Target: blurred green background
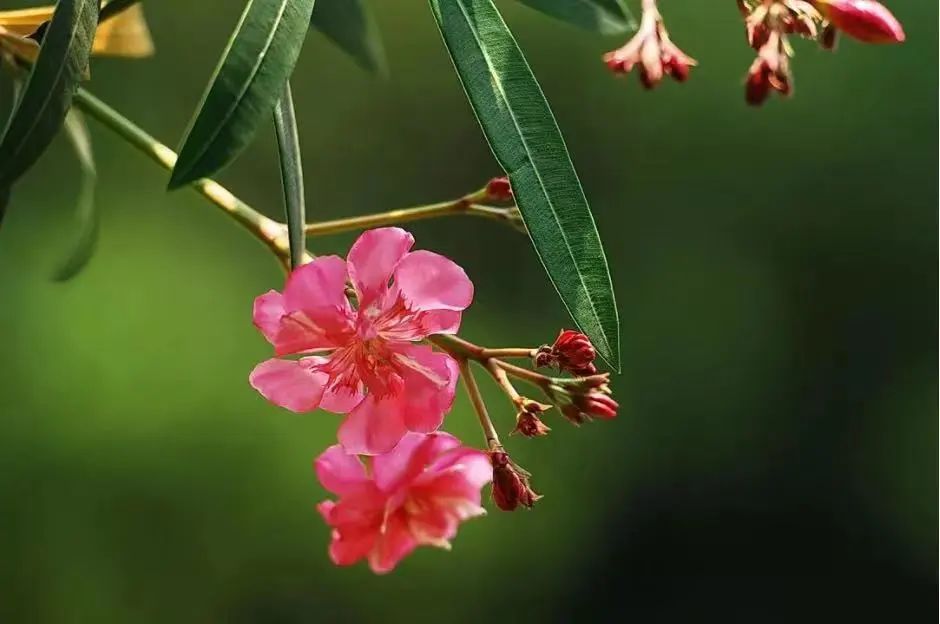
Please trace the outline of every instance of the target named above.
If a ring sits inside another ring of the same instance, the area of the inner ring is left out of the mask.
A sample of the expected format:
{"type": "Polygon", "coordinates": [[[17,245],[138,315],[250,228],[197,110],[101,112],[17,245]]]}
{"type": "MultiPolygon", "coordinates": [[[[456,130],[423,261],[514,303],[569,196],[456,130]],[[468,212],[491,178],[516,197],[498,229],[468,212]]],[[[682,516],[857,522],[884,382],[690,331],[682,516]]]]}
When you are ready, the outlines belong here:
{"type": "MultiPolygon", "coordinates": [[[[490,621],[792,621],[885,618],[901,622],[935,606],[937,582],[937,78],[937,4],[915,0],[889,2],[909,34],[902,47],[868,47],[845,40],[835,56],[797,42],[796,98],[752,110],[744,105],[742,78],[752,59],[733,2],[665,2],[663,10],[676,43],[701,62],[688,83],[643,93],[633,77],[617,81],[598,58],[621,41],[585,33],[506,0],[500,3],[556,111],[606,243],[620,305],[625,368],[613,383],[621,417],[575,429],[553,416],[548,439],[510,441],[510,450],[546,496],[531,513],[492,513],[463,527],[451,554],[424,548],[388,577],[375,577],[363,566],[335,569],[326,557],[328,531],[312,507],[323,497],[310,462],[333,439],[338,419],[328,414],[293,415],[266,404],[247,384],[248,371],[271,350],[250,324],[253,297],[283,282],[280,270],[261,247],[192,192],[164,193],[168,175],[91,121],[101,178],[98,199],[104,217],[99,249],[85,273],[65,285],[47,279],[69,237],[79,171],[62,139],[17,187],[0,239],[0,622],[35,623],[490,621]]],[[[310,35],[294,79],[312,218],[362,214],[458,196],[498,172],[451,68],[424,1],[374,1],[393,72],[387,82],[371,78],[317,34],[310,35]]],[[[243,3],[230,0],[145,2],[159,54],[144,62],[95,61],[90,89],[172,146],[178,142],[243,3]]],[[[483,344],[521,346],[549,342],[568,320],[525,237],[488,221],[452,219],[413,225],[419,246],[450,255],[466,268],[478,290],[462,334],[483,344]]],[[[220,180],[266,213],[280,216],[280,189],[272,133],[268,131],[220,180]]],[[[468,402],[461,395],[445,426],[471,443],[480,440],[468,402]]],[[[493,414],[503,432],[512,427],[509,404],[484,381],[493,414]]],[[[317,252],[345,253],[352,236],[310,241],[317,252]]]]}

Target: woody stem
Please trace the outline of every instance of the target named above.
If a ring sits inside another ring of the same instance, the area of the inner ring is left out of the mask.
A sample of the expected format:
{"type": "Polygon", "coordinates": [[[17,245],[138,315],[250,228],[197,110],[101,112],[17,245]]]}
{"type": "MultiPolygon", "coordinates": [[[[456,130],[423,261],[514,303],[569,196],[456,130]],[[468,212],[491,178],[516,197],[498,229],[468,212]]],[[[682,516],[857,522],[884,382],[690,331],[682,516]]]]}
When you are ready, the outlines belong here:
{"type": "MultiPolygon", "coordinates": [[[[200,179],[191,184],[192,188],[218,207],[259,240],[283,263],[287,261],[289,251],[286,226],[262,214],[241,200],[223,186],[210,179],[200,179]]],[[[83,88],[79,88],[74,97],[72,104],[111,130],[165,169],[172,170],[177,160],[177,154],[118,112],[83,88]]]]}
{"type": "Polygon", "coordinates": [[[458,199],[421,206],[391,210],[387,212],[306,224],[305,231],[308,236],[317,236],[398,224],[443,216],[468,215],[484,217],[509,223],[511,222],[510,209],[496,208],[475,203],[475,199],[481,194],[478,192],[458,199]]]}
{"type": "Polygon", "coordinates": [[[469,361],[465,358],[459,358],[458,363],[463,381],[465,387],[484,433],[488,450],[494,450],[501,447],[501,442],[489,415],[475,378],[470,368],[469,361]]]}
{"type": "Polygon", "coordinates": [[[521,397],[509,379],[506,373],[496,362],[496,360],[491,359],[486,362],[486,367],[488,371],[497,383],[503,390],[514,404],[518,403],[521,397]]]}

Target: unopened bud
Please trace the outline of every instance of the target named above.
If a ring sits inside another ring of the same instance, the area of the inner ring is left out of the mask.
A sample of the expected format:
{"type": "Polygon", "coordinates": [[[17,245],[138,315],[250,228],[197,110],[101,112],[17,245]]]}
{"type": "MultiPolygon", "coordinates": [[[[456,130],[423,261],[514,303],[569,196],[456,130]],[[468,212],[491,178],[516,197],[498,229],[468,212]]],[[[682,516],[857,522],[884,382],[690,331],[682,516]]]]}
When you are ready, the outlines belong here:
{"type": "Polygon", "coordinates": [[[495,202],[505,202],[513,200],[513,194],[510,182],[507,176],[493,178],[486,185],[487,200],[495,202]]]}
{"type": "Polygon", "coordinates": [[[490,453],[490,458],[493,469],[493,482],[492,497],[497,507],[504,511],[515,511],[520,505],[530,509],[538,499],[542,497],[529,486],[529,479],[531,475],[513,462],[507,453],[501,450],[497,450],[490,453]]]}
{"type": "Polygon", "coordinates": [[[538,437],[547,435],[551,429],[539,419],[540,414],[550,409],[553,406],[544,404],[522,397],[517,401],[519,408],[517,415],[516,426],[510,434],[518,433],[526,437],[538,437]]]}
{"type": "Polygon", "coordinates": [[[619,405],[611,396],[609,385],[609,375],[605,373],[577,379],[554,379],[547,389],[548,394],[565,417],[575,425],[579,425],[594,418],[609,419],[616,417],[619,405]]]}
{"type": "Polygon", "coordinates": [[[562,330],[553,345],[540,347],[536,353],[534,362],[537,367],[553,366],[561,370],[580,376],[596,375],[597,369],[593,363],[596,358],[596,351],[588,337],[582,333],[574,330],[562,330]]]}
{"type": "Polygon", "coordinates": [[[838,43],[838,30],[831,24],[827,24],[822,31],[819,41],[822,48],[829,51],[835,51],[838,43]]]}
{"type": "Polygon", "coordinates": [[[847,34],[863,42],[880,44],[891,43],[902,43],[905,39],[905,34],[900,23],[885,6],[874,0],[816,0],[816,5],[824,17],[833,25],[847,34]]]}

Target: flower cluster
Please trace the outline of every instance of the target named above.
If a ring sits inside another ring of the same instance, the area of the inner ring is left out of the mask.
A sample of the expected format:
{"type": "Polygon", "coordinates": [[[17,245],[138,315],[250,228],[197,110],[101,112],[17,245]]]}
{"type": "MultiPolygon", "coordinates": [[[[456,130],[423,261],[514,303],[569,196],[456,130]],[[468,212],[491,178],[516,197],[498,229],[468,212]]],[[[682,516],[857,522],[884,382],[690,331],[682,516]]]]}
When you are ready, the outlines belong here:
{"type": "Polygon", "coordinates": [[[688,56],[672,42],[657,7],[655,0],[644,0],[642,20],[635,36],[623,46],[604,55],[603,60],[614,73],[629,73],[636,65],[641,84],[648,89],[654,88],[666,74],[679,82],[683,82],[689,77],[690,69],[697,64],[695,60],[688,56]]]}
{"type": "MultiPolygon", "coordinates": [[[[792,93],[793,85],[790,61],[794,54],[789,38],[795,36],[815,40],[825,49],[834,50],[839,31],[865,43],[901,43],[905,38],[902,26],[887,8],[875,0],[736,0],[744,20],[747,43],[757,54],[747,74],[745,91],[746,101],[752,105],[761,105],[774,91],[785,97],[792,93]]],[[[656,0],[643,0],[641,23],[635,36],[622,47],[605,54],[603,59],[610,69],[617,73],[626,73],[638,66],[641,83],[649,89],[657,85],[666,74],[681,82],[689,76],[689,68],[697,64],[673,44],[665,28],[656,0]]]]}
{"type": "MultiPolygon", "coordinates": [[[[537,438],[550,432],[539,416],[554,408],[576,425],[594,417],[613,418],[617,411],[604,374],[597,374],[594,348],[587,336],[572,330],[563,330],[553,345],[530,349],[487,349],[456,338],[463,312],[473,300],[473,285],[462,269],[449,259],[429,251],[413,251],[414,238],[402,229],[391,227],[365,231],[352,246],[346,258],[322,255],[292,271],[282,292],[271,291],[256,298],[253,322],[274,348],[275,357],[259,364],[248,377],[252,386],[272,403],[298,413],[320,409],[344,415],[337,434],[339,444],[329,447],[315,462],[315,471],[323,487],[338,498],[322,502],[317,508],[332,531],[329,555],[338,566],[366,560],[375,573],[387,573],[419,545],[449,548],[461,522],[482,515],[481,489],[491,481],[493,504],[505,511],[531,507],[541,496],[530,487],[530,475],[508,456],[486,411],[467,363],[474,360],[491,373],[517,409],[514,433],[537,438]],[[486,449],[472,449],[439,429],[453,402],[458,376],[470,376],[466,383],[484,429],[486,449]],[[514,357],[530,359],[536,367],[552,366],[575,377],[553,378],[505,361],[514,357]],[[530,381],[543,392],[549,403],[541,403],[519,395],[509,377],[530,381]]],[[[498,179],[490,183],[487,194],[511,199],[509,184],[498,179]]]]}

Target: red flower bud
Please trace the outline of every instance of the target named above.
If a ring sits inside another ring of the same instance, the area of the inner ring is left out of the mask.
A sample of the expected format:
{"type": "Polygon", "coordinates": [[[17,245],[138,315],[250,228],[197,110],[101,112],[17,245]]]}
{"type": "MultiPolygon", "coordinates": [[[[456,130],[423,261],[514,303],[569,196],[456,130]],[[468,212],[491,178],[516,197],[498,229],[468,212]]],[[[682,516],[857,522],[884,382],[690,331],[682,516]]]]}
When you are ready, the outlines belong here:
{"type": "Polygon", "coordinates": [[[593,363],[596,357],[596,352],[590,340],[586,335],[574,330],[562,330],[553,345],[540,347],[535,355],[535,363],[536,367],[554,366],[561,370],[580,376],[596,375],[597,369],[593,363]]]}
{"type": "Polygon", "coordinates": [[[493,468],[493,482],[492,497],[497,507],[504,511],[513,511],[521,505],[530,509],[541,496],[532,490],[529,484],[530,474],[512,462],[508,454],[501,450],[490,452],[490,458],[493,468]]]}
{"type": "Polygon", "coordinates": [[[494,178],[489,181],[486,186],[486,191],[489,201],[500,202],[509,201],[513,199],[513,195],[510,183],[508,178],[504,176],[494,178]]]}
{"type": "Polygon", "coordinates": [[[540,403],[521,397],[518,401],[519,409],[517,415],[516,426],[510,434],[519,433],[526,437],[538,437],[547,435],[551,429],[539,419],[539,414],[551,409],[552,406],[540,403]]]}
{"type": "Polygon", "coordinates": [[[548,394],[565,417],[575,425],[579,425],[594,418],[611,419],[616,417],[619,404],[610,396],[611,392],[608,385],[609,375],[605,373],[576,379],[555,379],[547,389],[548,394]]]}
{"type": "Polygon", "coordinates": [[[823,16],[836,27],[850,36],[867,43],[899,43],[905,41],[905,34],[900,23],[886,7],[874,0],[816,0],[816,4],[823,16]]]}
{"type": "Polygon", "coordinates": [[[792,79],[789,68],[789,61],[788,48],[782,35],[773,31],[767,41],[760,49],[756,58],[749,69],[745,93],[748,104],[757,106],[763,103],[773,89],[784,96],[792,94],[792,79]]]}
{"type": "Polygon", "coordinates": [[[824,50],[833,51],[836,49],[838,42],[838,31],[832,24],[828,24],[823,29],[819,41],[821,46],[824,50]]]}

